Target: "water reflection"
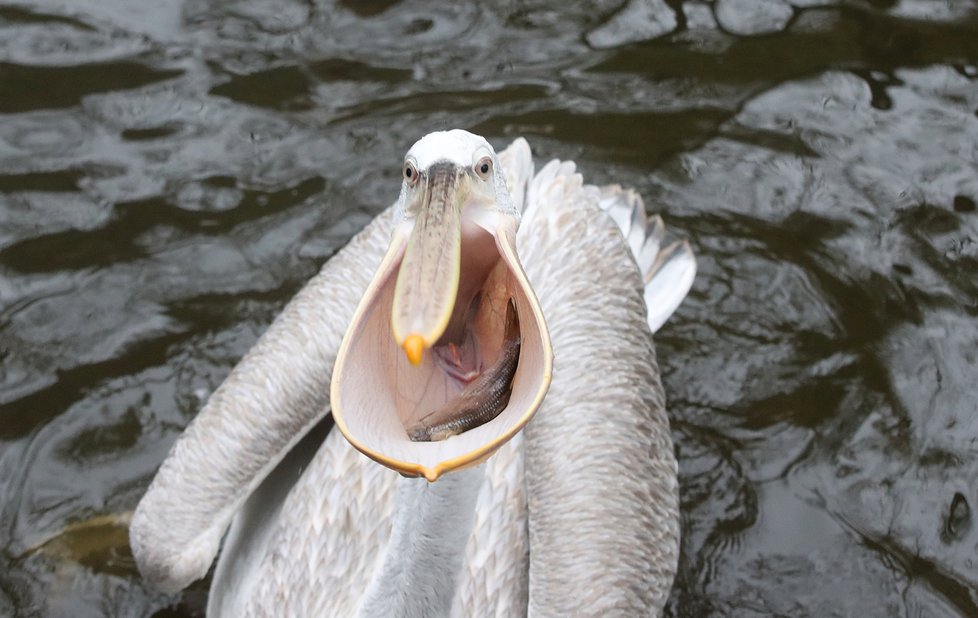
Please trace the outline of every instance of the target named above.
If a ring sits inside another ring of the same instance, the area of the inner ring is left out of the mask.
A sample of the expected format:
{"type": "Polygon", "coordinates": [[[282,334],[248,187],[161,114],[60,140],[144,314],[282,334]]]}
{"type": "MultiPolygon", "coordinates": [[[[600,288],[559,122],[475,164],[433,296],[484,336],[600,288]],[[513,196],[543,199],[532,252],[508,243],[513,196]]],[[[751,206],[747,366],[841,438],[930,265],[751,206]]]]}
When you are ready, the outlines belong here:
{"type": "Polygon", "coordinates": [[[978,342],[978,213],[978,27],[969,4],[916,1],[875,3],[607,1],[571,8],[554,2],[453,4],[437,11],[415,2],[126,2],[37,0],[0,8],[0,542],[0,615],[200,615],[207,583],[177,596],[156,595],[135,577],[125,544],[124,521],[176,436],[292,293],[370,217],[393,199],[403,149],[428,130],[454,125],[482,132],[498,143],[526,133],[539,157],[575,158],[592,181],[633,184],[697,250],[701,272],[690,299],[657,339],[677,445],[683,491],[683,554],[671,615],[978,615],[976,502],[978,342]]]}

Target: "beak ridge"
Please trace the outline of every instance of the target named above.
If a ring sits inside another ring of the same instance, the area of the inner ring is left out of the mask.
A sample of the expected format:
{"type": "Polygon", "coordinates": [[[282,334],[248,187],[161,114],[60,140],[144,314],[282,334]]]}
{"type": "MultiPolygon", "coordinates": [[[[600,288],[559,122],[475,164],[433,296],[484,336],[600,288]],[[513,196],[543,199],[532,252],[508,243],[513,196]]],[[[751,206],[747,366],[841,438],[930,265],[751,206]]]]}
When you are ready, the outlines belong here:
{"type": "Polygon", "coordinates": [[[461,213],[464,196],[462,189],[464,172],[451,163],[445,162],[432,165],[421,179],[416,198],[408,210],[416,210],[414,224],[397,277],[391,319],[395,341],[405,352],[412,365],[417,366],[421,363],[424,349],[433,347],[445,331],[451,318],[458,292],[461,263],[461,213]]]}

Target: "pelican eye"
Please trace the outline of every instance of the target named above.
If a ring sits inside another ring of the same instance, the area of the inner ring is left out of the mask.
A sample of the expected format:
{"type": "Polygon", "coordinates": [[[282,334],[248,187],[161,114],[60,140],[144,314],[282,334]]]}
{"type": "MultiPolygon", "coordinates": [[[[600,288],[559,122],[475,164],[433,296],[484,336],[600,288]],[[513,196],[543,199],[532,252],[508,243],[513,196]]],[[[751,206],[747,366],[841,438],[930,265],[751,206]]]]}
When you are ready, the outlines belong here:
{"type": "Polygon", "coordinates": [[[414,186],[418,180],[419,174],[416,168],[412,162],[406,161],[403,168],[403,176],[409,186],[414,186]]]}
{"type": "Polygon", "coordinates": [[[492,170],[492,159],[487,156],[479,160],[474,166],[474,170],[478,176],[484,180],[488,180],[492,170]]]}

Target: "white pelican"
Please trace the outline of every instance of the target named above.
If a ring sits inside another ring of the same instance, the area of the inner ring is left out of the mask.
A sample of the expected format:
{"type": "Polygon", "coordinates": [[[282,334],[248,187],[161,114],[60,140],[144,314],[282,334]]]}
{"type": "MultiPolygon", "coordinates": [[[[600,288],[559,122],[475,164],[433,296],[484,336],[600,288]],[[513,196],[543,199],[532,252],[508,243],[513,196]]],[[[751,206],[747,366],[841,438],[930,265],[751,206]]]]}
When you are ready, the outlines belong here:
{"type": "Polygon", "coordinates": [[[205,575],[226,538],[211,586],[209,616],[383,616],[656,615],[662,611],[675,575],[679,536],[676,466],[651,335],[685,298],[695,273],[695,259],[685,242],[661,249],[664,229],[658,216],[648,223],[642,201],[633,191],[584,185],[571,162],[550,161],[535,177],[528,143],[520,138],[497,157],[486,139],[458,130],[428,134],[408,150],[399,200],[340,251],[295,297],[214,394],[173,447],[135,512],[129,535],[141,575],[162,590],[176,591],[205,575]],[[493,409],[468,424],[439,434],[438,423],[472,410],[459,403],[481,380],[503,385],[501,390],[473,394],[477,407],[493,409]],[[339,431],[309,431],[332,411],[339,431]]]}

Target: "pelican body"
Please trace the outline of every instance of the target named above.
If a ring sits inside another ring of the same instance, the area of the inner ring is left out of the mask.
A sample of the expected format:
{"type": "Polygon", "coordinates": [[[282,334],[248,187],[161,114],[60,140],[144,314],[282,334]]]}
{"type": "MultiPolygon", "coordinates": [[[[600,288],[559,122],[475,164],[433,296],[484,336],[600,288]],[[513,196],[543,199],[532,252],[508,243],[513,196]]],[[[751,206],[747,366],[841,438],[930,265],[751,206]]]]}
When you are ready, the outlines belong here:
{"type": "Polygon", "coordinates": [[[142,576],[163,591],[178,591],[207,573],[224,539],[211,589],[208,616],[658,616],[669,594],[678,560],[679,522],[676,465],[651,335],[679,305],[691,286],[696,262],[685,242],[663,248],[664,228],[657,216],[649,223],[641,199],[631,190],[585,185],[571,162],[551,161],[535,176],[528,144],[520,138],[498,156],[486,140],[461,130],[427,135],[407,152],[399,200],[350,241],[293,299],[217,390],[172,448],[134,514],[129,535],[142,576]],[[434,416],[460,414],[470,400],[494,409],[452,434],[412,440],[412,434],[434,416]],[[479,391],[480,379],[508,391],[504,401],[479,391]],[[336,427],[327,433],[316,426],[332,412],[336,427]]]}

